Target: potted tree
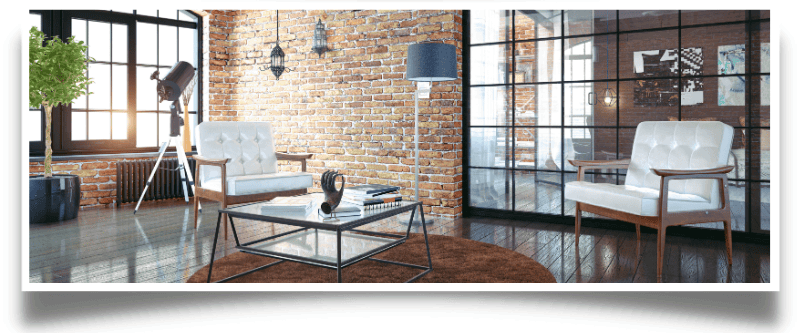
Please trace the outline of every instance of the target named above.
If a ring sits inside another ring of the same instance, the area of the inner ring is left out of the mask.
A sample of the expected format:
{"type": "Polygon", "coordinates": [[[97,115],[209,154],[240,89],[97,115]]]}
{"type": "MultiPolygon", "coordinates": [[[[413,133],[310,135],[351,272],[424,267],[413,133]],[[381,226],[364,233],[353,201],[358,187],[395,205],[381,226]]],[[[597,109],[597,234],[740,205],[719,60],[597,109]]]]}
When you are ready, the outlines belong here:
{"type": "Polygon", "coordinates": [[[75,41],[71,36],[66,44],[55,36],[45,42],[45,35],[35,27],[30,29],[29,46],[29,104],[33,107],[44,106],[46,121],[44,175],[30,177],[30,223],[37,223],[58,221],[76,218],[80,203],[80,179],[77,175],[61,174],[53,175],[52,170],[51,123],[53,107],[60,105],[66,106],[82,95],[87,94],[87,87],[92,82],[86,75],[89,60],[86,56],[87,46],[81,41],[75,41]]]}

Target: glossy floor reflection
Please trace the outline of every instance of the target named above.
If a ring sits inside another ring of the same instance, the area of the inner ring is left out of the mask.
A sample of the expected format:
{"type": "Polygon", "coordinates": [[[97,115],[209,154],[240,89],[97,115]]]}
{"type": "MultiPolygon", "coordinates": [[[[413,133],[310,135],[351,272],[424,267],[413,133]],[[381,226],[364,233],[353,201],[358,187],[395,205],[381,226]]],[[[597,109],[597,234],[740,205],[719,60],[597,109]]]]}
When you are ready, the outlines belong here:
{"type": "MultiPolygon", "coordinates": [[[[203,266],[209,263],[219,203],[205,202],[197,231],[193,229],[192,207],[180,200],[144,203],[137,214],[133,215],[133,204],[115,208],[83,210],[76,219],[48,225],[31,225],[30,230],[29,282],[126,283],[145,283],[182,282],[203,266]]],[[[579,246],[575,247],[574,227],[568,225],[483,218],[442,219],[437,217],[428,232],[476,240],[501,246],[529,256],[547,267],[559,282],[656,282],[655,234],[643,233],[641,246],[637,249],[635,232],[587,228],[582,228],[579,246]]],[[[723,240],[702,240],[668,235],[664,263],[664,282],[756,282],[770,282],[770,258],[768,245],[734,243],[734,263],[732,269],[727,268],[723,240]]],[[[290,230],[285,227],[259,222],[237,221],[237,232],[242,242],[290,230]]],[[[368,230],[383,231],[404,231],[406,227],[397,220],[409,218],[407,214],[369,226],[368,230]]],[[[233,232],[228,232],[228,238],[219,242],[216,249],[218,257],[234,252],[233,232]]]]}

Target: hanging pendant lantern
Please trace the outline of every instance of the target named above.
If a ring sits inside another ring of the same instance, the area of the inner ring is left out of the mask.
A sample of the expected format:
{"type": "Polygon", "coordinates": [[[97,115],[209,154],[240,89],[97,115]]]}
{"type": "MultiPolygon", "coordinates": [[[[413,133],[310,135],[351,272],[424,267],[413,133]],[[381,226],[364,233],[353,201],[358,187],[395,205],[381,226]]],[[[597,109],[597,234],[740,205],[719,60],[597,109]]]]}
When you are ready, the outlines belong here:
{"type": "Polygon", "coordinates": [[[602,91],[598,97],[601,104],[607,107],[611,107],[612,106],[616,103],[617,97],[616,92],[612,89],[607,87],[607,88],[602,91]]]}
{"type": "Polygon", "coordinates": [[[279,36],[279,23],[278,12],[276,9],[276,42],[275,46],[272,50],[270,56],[270,69],[277,79],[285,72],[291,71],[285,67],[285,53],[279,45],[280,41],[279,36]]]}
{"type": "Polygon", "coordinates": [[[319,18],[314,31],[312,51],[318,54],[319,57],[320,55],[328,50],[327,43],[327,39],[325,27],[319,18]]]}

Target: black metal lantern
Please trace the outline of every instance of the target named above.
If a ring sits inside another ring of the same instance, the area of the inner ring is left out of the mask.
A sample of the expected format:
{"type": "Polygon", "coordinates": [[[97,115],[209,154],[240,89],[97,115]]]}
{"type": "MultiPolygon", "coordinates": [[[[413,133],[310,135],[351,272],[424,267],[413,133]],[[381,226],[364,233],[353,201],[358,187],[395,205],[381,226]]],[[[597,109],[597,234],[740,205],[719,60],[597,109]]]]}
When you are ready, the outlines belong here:
{"type": "Polygon", "coordinates": [[[276,46],[272,50],[270,56],[270,69],[278,80],[280,76],[286,69],[284,64],[285,58],[285,54],[279,45],[276,42],[276,46]]]}
{"type": "Polygon", "coordinates": [[[314,31],[312,51],[316,52],[319,56],[328,50],[327,45],[327,38],[325,30],[325,26],[322,24],[319,18],[314,31]]]}
{"type": "Polygon", "coordinates": [[[610,107],[614,105],[617,99],[616,93],[615,93],[613,89],[612,89],[608,87],[602,91],[598,97],[600,103],[606,107],[610,107]]]}
{"type": "Polygon", "coordinates": [[[279,45],[280,41],[279,36],[279,23],[278,12],[276,9],[276,42],[275,46],[272,50],[270,56],[270,66],[269,68],[276,77],[277,80],[284,72],[290,71],[291,70],[285,67],[285,53],[279,45]]]}

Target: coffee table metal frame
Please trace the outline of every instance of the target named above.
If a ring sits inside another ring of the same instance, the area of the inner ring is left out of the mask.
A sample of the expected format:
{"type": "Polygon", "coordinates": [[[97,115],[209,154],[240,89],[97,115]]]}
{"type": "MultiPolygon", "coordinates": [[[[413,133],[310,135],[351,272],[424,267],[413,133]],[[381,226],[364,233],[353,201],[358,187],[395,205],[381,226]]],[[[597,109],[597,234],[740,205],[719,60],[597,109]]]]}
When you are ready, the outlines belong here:
{"type": "MultiPolygon", "coordinates": [[[[397,207],[384,208],[356,219],[339,224],[334,224],[259,214],[246,213],[235,210],[247,205],[232,207],[219,210],[217,223],[209,267],[207,282],[211,282],[211,277],[219,232],[222,221],[222,214],[227,214],[233,233],[237,248],[242,252],[278,259],[278,261],[226,278],[214,282],[217,283],[225,282],[287,261],[302,263],[337,270],[337,283],[342,283],[342,269],[363,260],[370,260],[378,262],[420,269],[424,271],[409,279],[406,283],[413,282],[432,271],[432,263],[426,228],[422,206],[422,202],[414,202],[409,204],[405,203],[397,207]],[[414,221],[414,216],[419,210],[428,258],[428,267],[424,266],[373,258],[373,256],[388,250],[404,243],[409,237],[412,226],[410,222],[405,234],[401,235],[363,230],[356,230],[354,228],[404,213],[411,211],[410,221],[414,221]],[[321,260],[249,247],[249,245],[272,240],[309,229],[326,230],[336,232],[337,254],[336,266],[321,260]],[[234,223],[233,217],[238,218],[296,226],[302,228],[241,244],[238,237],[234,223]],[[346,231],[355,231],[362,234],[387,238],[396,240],[362,253],[344,261],[342,259],[342,233],[346,231]]],[[[260,203],[249,204],[256,205],[260,203]]]]}

